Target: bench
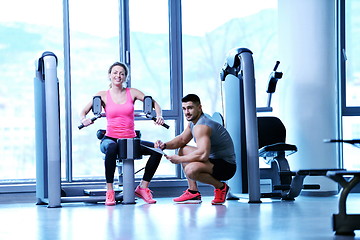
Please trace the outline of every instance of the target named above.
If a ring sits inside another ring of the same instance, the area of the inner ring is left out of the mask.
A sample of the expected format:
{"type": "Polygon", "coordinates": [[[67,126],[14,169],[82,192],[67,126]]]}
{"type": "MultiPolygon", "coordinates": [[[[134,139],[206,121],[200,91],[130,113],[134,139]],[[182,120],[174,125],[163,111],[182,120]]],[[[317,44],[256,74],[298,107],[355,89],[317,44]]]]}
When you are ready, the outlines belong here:
{"type": "Polygon", "coordinates": [[[342,188],[339,200],[339,214],[333,214],[333,229],[336,235],[348,235],[353,236],[355,235],[354,230],[360,230],[360,214],[347,214],[346,209],[346,201],[348,196],[351,191],[360,181],[360,171],[329,171],[326,176],[338,183],[342,188]],[[351,178],[347,178],[348,175],[351,178]]]}

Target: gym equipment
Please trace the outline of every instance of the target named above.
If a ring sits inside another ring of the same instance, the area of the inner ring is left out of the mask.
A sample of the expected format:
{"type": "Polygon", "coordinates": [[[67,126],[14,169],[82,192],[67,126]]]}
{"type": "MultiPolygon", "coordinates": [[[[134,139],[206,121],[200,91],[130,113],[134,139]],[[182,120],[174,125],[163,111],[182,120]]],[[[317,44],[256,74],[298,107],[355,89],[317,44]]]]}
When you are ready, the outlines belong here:
{"type": "MultiPolygon", "coordinates": [[[[70,197],[62,196],[61,183],[60,141],[61,137],[60,135],[59,100],[59,92],[57,74],[57,58],[55,54],[51,52],[44,52],[40,58],[35,62],[36,72],[36,76],[34,80],[35,106],[36,150],[36,191],[37,205],[47,204],[49,208],[61,207],[61,203],[78,202],[105,202],[105,196],[78,196],[70,197]]],[[[114,200],[119,201],[123,200],[124,203],[134,203],[134,190],[133,186],[134,182],[133,159],[138,157],[136,152],[138,147],[139,140],[135,138],[125,140],[119,139],[120,143],[124,148],[125,153],[119,152],[124,160],[123,166],[124,168],[124,196],[117,194],[114,200]]],[[[101,99],[94,97],[92,110],[95,116],[92,120],[93,121],[103,116],[101,113],[101,99]]],[[[79,129],[84,128],[80,124],[79,129]]],[[[168,126],[164,123],[164,127],[168,126]]]]}
{"type": "MultiPolygon", "coordinates": [[[[151,96],[145,96],[143,102],[143,113],[144,113],[146,118],[149,118],[153,120],[154,121],[156,121],[156,117],[152,116],[153,106],[153,101],[151,96]]],[[[168,129],[169,129],[169,127],[165,122],[162,126],[168,129]]]]}
{"type": "MultiPolygon", "coordinates": [[[[118,157],[116,161],[116,166],[118,170],[118,188],[113,190],[119,195],[117,201],[121,202],[124,204],[135,204],[134,185],[135,180],[134,176],[141,171],[146,167],[143,167],[135,172],[134,171],[134,160],[140,159],[143,157],[139,154],[140,150],[140,141],[141,135],[140,131],[136,130],[136,137],[129,139],[118,139],[118,146],[119,152],[118,157]]],[[[105,195],[107,189],[84,189],[84,193],[89,196],[94,196],[105,195]]],[[[99,129],[96,134],[98,139],[102,140],[106,132],[107,131],[103,129],[99,129]]]]}
{"type": "MultiPolygon", "coordinates": [[[[271,187],[272,191],[267,193],[261,193],[261,197],[280,198],[283,200],[294,200],[301,193],[302,189],[320,189],[320,184],[303,184],[304,180],[306,176],[326,176],[328,171],[339,171],[343,169],[303,169],[295,172],[291,171],[290,166],[286,157],[297,152],[297,147],[294,145],[286,143],[286,128],[279,118],[273,116],[269,117],[257,117],[258,123],[259,151],[259,156],[264,158],[266,163],[272,167],[268,168],[260,168],[260,179],[271,179],[271,187]]],[[[271,95],[275,92],[277,81],[282,78],[283,74],[276,71],[280,63],[281,62],[277,61],[272,73],[270,74],[267,92],[269,95],[267,103],[267,108],[263,109],[265,111],[272,111],[271,104],[271,95]]]]}
{"type": "MultiPolygon", "coordinates": [[[[141,117],[146,116],[144,117],[154,120],[152,121],[156,121],[156,117],[152,116],[153,102],[152,97],[150,96],[145,96],[143,102],[143,113],[133,114],[138,117],[141,117]]],[[[104,117],[107,115],[104,113],[102,113],[101,102],[101,97],[99,96],[94,96],[93,98],[92,111],[95,117],[91,118],[92,123],[93,122],[102,117],[104,117]]],[[[168,129],[169,129],[169,125],[163,122],[162,126],[168,129]]],[[[77,127],[81,129],[85,126],[82,124],[77,127]]]]}
{"type": "Polygon", "coordinates": [[[275,91],[278,80],[282,78],[283,74],[282,72],[277,72],[277,69],[280,63],[280,61],[277,61],[274,67],[272,72],[269,77],[268,87],[266,92],[268,93],[267,107],[258,107],[256,108],[257,112],[272,112],[273,109],[272,109],[271,105],[272,95],[275,91]]]}
{"type": "MultiPolygon", "coordinates": [[[[100,202],[105,201],[105,196],[93,196],[65,197],[61,189],[61,173],[60,150],[60,142],[59,97],[59,92],[57,74],[57,58],[55,54],[51,52],[44,52],[40,58],[35,62],[36,70],[36,76],[34,80],[35,107],[36,148],[36,191],[37,205],[48,205],[49,208],[54,208],[61,207],[61,203],[72,202],[100,202]]],[[[118,202],[122,196],[116,196],[118,202]]]]}
{"type": "MultiPolygon", "coordinates": [[[[92,123],[93,122],[102,117],[106,115],[105,114],[101,113],[101,97],[99,96],[94,96],[93,98],[92,111],[95,117],[91,118],[92,123]]],[[[82,124],[77,127],[80,129],[81,129],[85,126],[82,124]]]]}
{"type": "MultiPolygon", "coordinates": [[[[145,168],[143,168],[134,173],[134,160],[141,159],[142,157],[140,154],[140,141],[141,135],[140,131],[136,131],[137,135],[135,138],[125,139],[119,139],[117,140],[119,152],[117,161],[118,175],[119,186],[122,187],[122,197],[123,195],[122,204],[135,204],[134,186],[135,180],[134,175],[138,172],[145,168]]],[[[156,118],[152,116],[153,105],[153,101],[151,96],[145,96],[143,102],[143,113],[134,114],[138,117],[145,117],[156,121],[156,118]]],[[[106,116],[106,114],[102,113],[101,102],[101,96],[94,96],[93,98],[92,111],[95,117],[90,120],[93,122],[102,117],[106,116]]],[[[107,131],[103,129],[99,129],[97,132],[97,138],[101,140],[107,131]]],[[[93,192],[100,192],[96,190],[85,190],[86,194],[93,195],[93,192]]],[[[161,125],[169,130],[169,126],[165,123],[161,125]]],[[[85,126],[82,124],[77,128],[81,129],[85,126]]]]}
{"type": "MultiPolygon", "coordinates": [[[[145,168],[144,167],[134,173],[134,160],[141,159],[142,157],[140,154],[140,141],[141,135],[140,131],[136,130],[136,137],[129,139],[119,139],[117,140],[119,152],[117,162],[119,187],[121,187],[123,195],[122,204],[135,204],[134,185],[135,180],[134,175],[138,172],[145,168]]],[[[134,114],[138,117],[144,117],[149,118],[156,121],[156,118],[151,115],[153,107],[153,101],[151,96],[145,96],[143,103],[143,113],[134,114]]],[[[102,113],[101,104],[101,96],[96,96],[93,98],[92,111],[95,116],[91,119],[93,122],[99,118],[106,116],[106,114],[102,113]]],[[[85,193],[91,196],[104,192],[103,190],[85,190],[85,193]]],[[[101,129],[100,128],[97,132],[97,137],[100,141],[104,136],[107,130],[101,129]]],[[[162,126],[169,129],[168,125],[164,123],[162,126]]],[[[152,149],[162,154],[164,154],[161,150],[161,152],[157,149],[152,149]]],[[[81,129],[85,126],[81,124],[78,128],[81,129]]]]}
{"type": "Polygon", "coordinates": [[[290,171],[290,167],[286,158],[286,156],[290,155],[298,151],[296,145],[286,144],[285,141],[286,135],[286,131],[285,127],[279,118],[273,117],[258,117],[258,126],[259,148],[259,157],[263,157],[265,161],[271,168],[260,168],[260,179],[271,179],[271,183],[273,191],[269,194],[261,194],[262,197],[273,197],[277,195],[274,193],[280,193],[279,197],[285,197],[284,194],[285,190],[289,190],[291,182],[292,177],[290,171]]]}
{"type": "Polygon", "coordinates": [[[59,119],[58,88],[58,82],[56,69],[57,67],[57,56],[51,52],[44,52],[35,64],[36,66],[36,76],[34,80],[35,109],[36,150],[36,190],[37,204],[43,204],[46,197],[50,202],[49,207],[56,207],[60,205],[58,198],[61,194],[60,188],[53,186],[58,186],[61,180],[60,173],[60,142],[59,119]],[[43,103],[47,103],[45,107],[43,103]]]}
{"type": "Polygon", "coordinates": [[[237,171],[233,179],[242,179],[240,187],[234,184],[239,184],[237,180],[231,184],[238,188],[242,188],[243,193],[249,191],[249,203],[260,203],[260,173],[258,157],[258,146],[257,125],[256,112],[255,81],[252,53],[249,49],[243,48],[235,48],[229,52],[220,73],[220,79],[225,82],[226,97],[225,102],[230,104],[226,105],[226,120],[226,127],[232,138],[235,146],[239,146],[235,151],[237,158],[237,171]],[[244,162],[238,159],[246,159],[244,162]],[[243,137],[245,133],[246,138],[243,137]],[[246,183],[248,183],[248,188],[246,183]]]}
{"type": "MultiPolygon", "coordinates": [[[[338,214],[333,214],[332,222],[333,228],[336,235],[346,235],[355,236],[354,230],[360,230],[360,214],[347,214],[346,207],[346,201],[348,196],[351,191],[360,181],[360,171],[328,171],[326,176],[338,183],[342,188],[340,195],[339,202],[339,210],[338,214]]],[[[325,140],[325,142],[329,142],[331,143],[338,142],[351,144],[356,147],[360,147],[360,139],[347,140],[337,139],[333,139],[329,140],[325,140]]]]}
{"type": "Polygon", "coordinates": [[[319,189],[320,185],[314,184],[303,185],[303,181],[306,176],[326,176],[327,171],[337,171],[342,169],[310,169],[300,170],[296,172],[291,172],[286,156],[295,153],[297,149],[296,145],[285,144],[286,130],[281,120],[275,117],[256,117],[256,112],[271,112],[271,98],[276,89],[276,85],[278,81],[284,75],[276,70],[281,62],[277,61],[272,73],[270,74],[267,92],[268,96],[267,107],[256,108],[255,97],[255,88],[254,67],[250,49],[243,48],[237,48],[231,50],[228,54],[224,65],[220,74],[220,79],[225,82],[226,122],[226,126],[234,142],[237,159],[237,172],[230,182],[232,186],[238,184],[238,179],[241,179],[241,189],[243,193],[249,193],[249,203],[255,203],[260,202],[261,197],[281,198],[283,200],[294,200],[300,193],[302,189],[319,189]],[[272,179],[271,191],[267,193],[260,193],[260,179],[272,179]],[[259,156],[264,157],[271,168],[259,169],[259,156]]]}
{"type": "Polygon", "coordinates": [[[316,184],[302,184],[306,176],[325,176],[327,172],[331,170],[335,171],[339,169],[316,169],[300,170],[296,172],[291,171],[290,166],[286,157],[297,152],[297,147],[294,145],[286,143],[286,129],[280,119],[275,117],[258,117],[259,148],[259,156],[264,158],[265,161],[271,168],[260,168],[260,179],[271,179],[271,192],[261,193],[261,197],[280,198],[283,200],[293,200],[300,194],[302,189],[320,189],[320,185],[316,184]]]}
{"type": "Polygon", "coordinates": [[[123,175],[123,204],[135,204],[135,195],[134,191],[135,187],[134,185],[135,181],[134,176],[134,160],[143,158],[140,153],[140,138],[134,137],[136,138],[124,139],[118,139],[119,154],[119,158],[122,163],[123,175]]]}

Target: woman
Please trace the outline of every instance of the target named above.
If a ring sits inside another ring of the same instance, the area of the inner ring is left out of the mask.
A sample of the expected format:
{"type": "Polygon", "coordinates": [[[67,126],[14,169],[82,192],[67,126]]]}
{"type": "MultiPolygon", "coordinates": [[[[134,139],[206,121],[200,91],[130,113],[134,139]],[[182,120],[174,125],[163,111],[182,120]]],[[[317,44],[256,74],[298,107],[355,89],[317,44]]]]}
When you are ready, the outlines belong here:
{"type": "MultiPolygon", "coordinates": [[[[107,190],[106,195],[106,205],[115,205],[115,195],[113,187],[114,177],[118,147],[117,146],[117,139],[122,138],[134,138],[136,135],[134,128],[134,102],[137,100],[143,101],[145,96],[139,89],[123,87],[128,75],[128,69],[124,63],[116,62],[109,67],[108,75],[111,82],[109,90],[97,92],[96,96],[100,96],[102,101],[102,106],[105,110],[107,121],[107,126],[106,133],[101,142],[100,148],[105,155],[105,173],[107,190]]],[[[153,176],[160,162],[162,155],[145,147],[141,146],[141,155],[150,155],[147,163],[145,167],[145,172],[143,178],[135,191],[135,195],[141,198],[148,203],[157,203],[152,197],[150,189],[148,187],[153,176]]],[[[85,127],[93,123],[90,118],[85,117],[92,107],[92,101],[85,106],[81,113],[81,122],[85,127]]],[[[163,125],[164,121],[161,108],[155,100],[152,101],[156,112],[156,124],[163,125]]],[[[140,143],[150,147],[154,147],[154,143],[143,141],[140,143]]]]}

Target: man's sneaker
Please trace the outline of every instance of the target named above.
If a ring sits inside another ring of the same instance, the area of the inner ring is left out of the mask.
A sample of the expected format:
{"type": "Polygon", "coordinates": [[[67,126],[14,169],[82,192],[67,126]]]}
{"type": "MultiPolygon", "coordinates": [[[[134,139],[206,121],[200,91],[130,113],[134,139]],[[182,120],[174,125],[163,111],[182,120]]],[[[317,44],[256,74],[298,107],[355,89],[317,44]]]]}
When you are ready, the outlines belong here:
{"type": "Polygon", "coordinates": [[[225,182],[224,184],[224,188],[222,189],[215,189],[214,192],[215,197],[213,201],[212,199],[212,205],[220,205],[224,203],[226,199],[227,195],[229,191],[229,187],[225,182]]]}
{"type": "Polygon", "coordinates": [[[189,191],[189,189],[187,189],[182,195],[178,197],[173,199],[174,202],[179,203],[201,203],[201,194],[198,192],[194,194],[189,191]]]}
{"type": "Polygon", "coordinates": [[[156,203],[156,200],[153,199],[152,196],[151,190],[148,188],[142,188],[139,186],[138,185],[135,191],[135,195],[140,198],[141,198],[146,202],[150,204],[152,204],[156,203]]]}
{"type": "Polygon", "coordinates": [[[116,204],[115,199],[115,192],[112,190],[108,190],[106,193],[106,198],[105,205],[110,206],[114,205],[116,204]]]}

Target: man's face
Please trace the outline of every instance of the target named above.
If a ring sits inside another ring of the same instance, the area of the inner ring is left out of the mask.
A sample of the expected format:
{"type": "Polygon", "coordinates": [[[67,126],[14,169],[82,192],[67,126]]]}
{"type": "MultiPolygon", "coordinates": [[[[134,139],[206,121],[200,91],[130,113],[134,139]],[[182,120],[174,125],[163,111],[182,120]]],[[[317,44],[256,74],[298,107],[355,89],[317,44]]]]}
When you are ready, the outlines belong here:
{"type": "Polygon", "coordinates": [[[185,117],[187,121],[191,121],[195,120],[200,116],[201,112],[201,104],[197,105],[190,101],[188,102],[183,102],[182,105],[183,112],[185,117]]]}

